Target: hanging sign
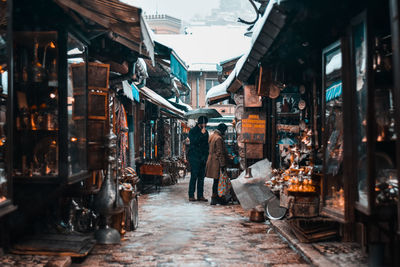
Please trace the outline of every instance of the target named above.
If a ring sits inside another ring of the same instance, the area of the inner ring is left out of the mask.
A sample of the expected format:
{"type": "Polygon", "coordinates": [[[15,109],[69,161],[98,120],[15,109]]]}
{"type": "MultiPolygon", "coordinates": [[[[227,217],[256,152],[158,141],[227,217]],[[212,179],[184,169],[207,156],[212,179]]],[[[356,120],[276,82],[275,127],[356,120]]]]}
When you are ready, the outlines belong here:
{"type": "Polygon", "coordinates": [[[245,85],[244,88],[244,101],[245,107],[262,107],[262,100],[260,96],[258,94],[256,87],[253,85],[245,85]]]}
{"type": "Polygon", "coordinates": [[[266,114],[253,114],[249,112],[245,112],[242,121],[242,127],[241,125],[242,130],[243,140],[244,143],[261,143],[261,144],[265,143],[266,122],[265,115],[266,114]]]}

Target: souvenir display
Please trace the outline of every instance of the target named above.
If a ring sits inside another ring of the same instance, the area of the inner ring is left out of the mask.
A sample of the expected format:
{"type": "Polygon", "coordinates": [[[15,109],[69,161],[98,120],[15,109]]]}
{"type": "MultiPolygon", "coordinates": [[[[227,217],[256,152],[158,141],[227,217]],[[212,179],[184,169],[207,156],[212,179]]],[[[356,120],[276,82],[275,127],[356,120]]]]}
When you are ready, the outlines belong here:
{"type": "MultiPolygon", "coordinates": [[[[298,94],[284,93],[282,93],[280,97],[277,98],[276,106],[277,108],[277,112],[280,113],[295,114],[299,113],[299,103],[300,99],[298,94]]],[[[305,104],[304,102],[304,106],[305,108],[305,104]]]]}
{"type": "Polygon", "coordinates": [[[275,85],[271,85],[269,89],[269,98],[273,99],[277,99],[275,98],[279,97],[280,91],[280,89],[276,86],[275,85]]]}
{"type": "Polygon", "coordinates": [[[236,106],[235,109],[234,114],[236,119],[239,121],[242,119],[244,112],[244,106],[241,104],[240,104],[236,106]]]}
{"type": "Polygon", "coordinates": [[[298,104],[298,106],[300,110],[304,110],[306,106],[306,102],[302,99],[301,99],[298,104]]]}
{"type": "Polygon", "coordinates": [[[242,131],[242,122],[240,121],[239,120],[236,124],[235,128],[237,135],[241,135],[242,131]]]}
{"type": "Polygon", "coordinates": [[[394,204],[398,202],[399,191],[398,182],[397,169],[381,169],[378,174],[377,180],[375,188],[375,192],[377,192],[376,199],[376,204],[379,205],[390,204],[394,204]]]}
{"type": "Polygon", "coordinates": [[[234,94],[234,100],[237,106],[238,105],[243,105],[244,99],[244,95],[242,94],[234,94]]]}

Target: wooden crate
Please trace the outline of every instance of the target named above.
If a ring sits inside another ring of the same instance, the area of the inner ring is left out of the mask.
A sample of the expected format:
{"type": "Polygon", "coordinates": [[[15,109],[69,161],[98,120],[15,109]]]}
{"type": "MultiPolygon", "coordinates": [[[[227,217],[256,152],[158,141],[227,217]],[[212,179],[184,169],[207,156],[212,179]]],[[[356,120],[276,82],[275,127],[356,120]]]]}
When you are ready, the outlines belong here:
{"type": "Polygon", "coordinates": [[[288,197],[289,195],[290,202],[288,205],[288,213],[290,218],[297,217],[306,218],[315,217],[319,215],[319,196],[313,193],[307,193],[303,192],[305,193],[289,193],[288,197]]]}
{"type": "Polygon", "coordinates": [[[163,168],[161,164],[145,164],[141,166],[140,167],[140,174],[143,175],[147,175],[162,176],[163,174],[163,168]]]}

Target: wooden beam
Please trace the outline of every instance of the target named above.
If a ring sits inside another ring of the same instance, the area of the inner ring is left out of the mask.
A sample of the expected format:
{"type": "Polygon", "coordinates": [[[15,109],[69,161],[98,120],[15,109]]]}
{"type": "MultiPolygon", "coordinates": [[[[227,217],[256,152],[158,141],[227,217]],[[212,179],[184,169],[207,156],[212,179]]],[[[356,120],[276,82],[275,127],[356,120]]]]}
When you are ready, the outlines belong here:
{"type": "MultiPolygon", "coordinates": [[[[112,23],[111,20],[117,21],[116,18],[107,18],[106,16],[97,14],[94,12],[78,4],[73,1],[65,0],[54,0],[59,4],[68,8],[75,11],[85,17],[106,28],[111,30],[119,35],[123,36],[125,38],[137,43],[141,44],[140,37],[140,27],[137,33],[132,33],[133,28],[126,29],[126,27],[121,23],[116,22],[112,23]]],[[[133,50],[139,51],[137,47],[133,50]]],[[[132,48],[132,45],[126,47],[132,48]]],[[[140,45],[138,45],[138,46],[140,50],[140,45]]]]}
{"type": "Polygon", "coordinates": [[[74,2],[69,0],[55,0],[55,2],[61,5],[69,8],[73,10],[95,22],[107,28],[109,28],[110,25],[109,20],[102,18],[104,17],[99,16],[85,8],[74,2]]]}

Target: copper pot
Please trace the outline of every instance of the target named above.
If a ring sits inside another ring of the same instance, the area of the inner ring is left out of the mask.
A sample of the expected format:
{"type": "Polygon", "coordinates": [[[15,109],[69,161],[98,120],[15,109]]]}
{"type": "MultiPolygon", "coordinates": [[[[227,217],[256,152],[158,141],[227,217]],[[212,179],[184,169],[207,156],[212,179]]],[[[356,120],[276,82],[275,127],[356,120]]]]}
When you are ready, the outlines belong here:
{"type": "Polygon", "coordinates": [[[255,222],[264,222],[265,220],[264,216],[264,212],[263,211],[251,210],[250,213],[250,218],[249,216],[250,221],[255,222]]]}

